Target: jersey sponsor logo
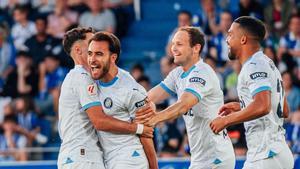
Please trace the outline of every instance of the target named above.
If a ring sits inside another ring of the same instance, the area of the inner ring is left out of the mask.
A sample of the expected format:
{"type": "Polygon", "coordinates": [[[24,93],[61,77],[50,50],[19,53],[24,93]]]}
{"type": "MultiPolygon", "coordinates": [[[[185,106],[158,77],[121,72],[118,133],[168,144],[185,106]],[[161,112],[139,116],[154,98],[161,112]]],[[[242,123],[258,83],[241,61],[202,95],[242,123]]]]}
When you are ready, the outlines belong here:
{"type": "Polygon", "coordinates": [[[135,106],[138,108],[142,107],[147,103],[146,99],[143,100],[135,103],[135,106]]]}
{"type": "Polygon", "coordinates": [[[97,88],[96,84],[90,84],[92,85],[88,85],[87,89],[88,93],[90,96],[98,94],[97,93],[97,88]]]}
{"type": "Polygon", "coordinates": [[[113,106],[113,102],[111,98],[110,97],[106,97],[108,98],[105,98],[104,103],[104,107],[108,109],[109,109],[113,106]]]}
{"type": "Polygon", "coordinates": [[[251,79],[254,80],[258,78],[266,78],[267,77],[267,73],[265,72],[254,72],[256,73],[252,73],[250,76],[251,79]]]}
{"type": "Polygon", "coordinates": [[[189,79],[189,82],[193,83],[197,82],[203,85],[204,87],[206,83],[206,81],[205,80],[199,77],[193,77],[189,79]]]}

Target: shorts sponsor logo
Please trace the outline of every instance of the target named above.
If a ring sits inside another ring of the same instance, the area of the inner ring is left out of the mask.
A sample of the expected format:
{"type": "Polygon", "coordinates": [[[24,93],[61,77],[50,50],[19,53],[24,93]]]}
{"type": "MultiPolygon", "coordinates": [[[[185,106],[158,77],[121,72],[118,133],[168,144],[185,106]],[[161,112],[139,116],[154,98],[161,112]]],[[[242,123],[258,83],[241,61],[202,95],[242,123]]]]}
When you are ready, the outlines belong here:
{"type": "Polygon", "coordinates": [[[88,85],[87,90],[89,95],[92,96],[97,94],[97,86],[94,84],[90,84],[92,85],[88,85]]]}
{"type": "Polygon", "coordinates": [[[113,102],[111,98],[110,97],[106,97],[108,98],[105,98],[104,103],[104,107],[108,109],[109,109],[113,106],[113,102]]]}
{"type": "Polygon", "coordinates": [[[189,79],[189,82],[194,83],[199,83],[204,86],[205,86],[206,82],[205,80],[199,77],[193,77],[189,79]]]}
{"type": "Polygon", "coordinates": [[[258,78],[266,78],[267,77],[267,73],[265,72],[254,72],[256,73],[252,73],[250,76],[251,79],[254,80],[258,78]]]}

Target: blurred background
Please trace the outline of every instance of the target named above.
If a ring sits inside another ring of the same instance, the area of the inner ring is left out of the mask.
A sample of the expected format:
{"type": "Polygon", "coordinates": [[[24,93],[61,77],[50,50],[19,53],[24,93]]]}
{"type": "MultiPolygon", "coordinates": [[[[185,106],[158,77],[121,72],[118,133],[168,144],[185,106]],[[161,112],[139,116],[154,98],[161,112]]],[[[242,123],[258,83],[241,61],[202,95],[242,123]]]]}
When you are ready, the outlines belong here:
{"type": "MultiPolygon", "coordinates": [[[[238,17],[247,15],[262,19],[267,26],[268,32],[265,41],[262,45],[265,54],[273,60],[282,74],[284,88],[290,108],[290,117],[285,121],[286,139],[295,157],[295,168],[300,168],[300,161],[298,157],[300,153],[300,16],[300,0],[84,0],[0,0],[0,168],[50,168],[55,168],[60,142],[57,129],[57,115],[60,87],[66,74],[74,65],[70,57],[65,54],[62,47],[61,40],[66,31],[78,26],[91,27],[97,30],[104,30],[114,33],[121,39],[122,51],[118,65],[131,73],[136,80],[148,90],[155,86],[175,67],[170,49],[170,42],[177,28],[183,26],[197,26],[206,34],[206,45],[201,57],[215,70],[219,78],[225,97],[225,102],[238,100],[236,91],[237,79],[241,66],[237,61],[229,61],[227,54],[226,34],[233,20],[238,17]]],[[[189,161],[189,148],[183,118],[158,124],[155,129],[154,138],[157,154],[160,159],[160,167],[165,169],[172,168],[178,169],[187,168],[189,161]]],[[[228,127],[229,135],[235,148],[237,159],[237,168],[241,168],[247,150],[243,125],[228,127]]],[[[171,98],[156,107],[162,110],[174,102],[177,98],[171,98]]]]}

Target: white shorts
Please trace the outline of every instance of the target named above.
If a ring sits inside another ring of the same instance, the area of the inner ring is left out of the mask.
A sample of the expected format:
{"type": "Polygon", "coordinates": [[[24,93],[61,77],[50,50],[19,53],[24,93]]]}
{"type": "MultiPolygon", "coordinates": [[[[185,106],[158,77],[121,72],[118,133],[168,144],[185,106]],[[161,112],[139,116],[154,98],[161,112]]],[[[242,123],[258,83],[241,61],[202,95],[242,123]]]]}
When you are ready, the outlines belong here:
{"type": "Polygon", "coordinates": [[[114,157],[110,158],[110,160],[109,161],[105,161],[105,165],[106,169],[149,169],[149,164],[147,158],[143,149],[137,149],[135,150],[119,151],[114,157]]]}
{"type": "Polygon", "coordinates": [[[79,162],[75,162],[64,164],[58,164],[58,169],[105,169],[104,164],[101,162],[93,162],[77,161],[79,162]]]}
{"type": "Polygon", "coordinates": [[[235,167],[235,161],[236,161],[234,156],[232,157],[227,159],[217,164],[209,164],[205,166],[203,164],[191,163],[191,166],[190,164],[189,169],[234,169],[235,167]]]}
{"type": "Polygon", "coordinates": [[[243,169],[293,169],[294,165],[294,159],[292,154],[288,146],[286,148],[281,151],[281,152],[274,156],[273,157],[260,160],[252,162],[246,161],[244,165],[243,169]]]}

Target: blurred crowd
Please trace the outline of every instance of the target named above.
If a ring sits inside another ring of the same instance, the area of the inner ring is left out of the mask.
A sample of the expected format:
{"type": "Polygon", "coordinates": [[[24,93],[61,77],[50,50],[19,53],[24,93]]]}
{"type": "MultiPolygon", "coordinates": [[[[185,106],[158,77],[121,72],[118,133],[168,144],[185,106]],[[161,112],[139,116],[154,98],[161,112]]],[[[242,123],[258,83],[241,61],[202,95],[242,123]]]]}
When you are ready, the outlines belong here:
{"type": "MultiPolygon", "coordinates": [[[[92,27],[96,30],[103,30],[115,33],[120,38],[124,37],[130,25],[134,20],[133,0],[0,0],[0,161],[22,161],[48,157],[37,157],[28,152],[26,148],[31,147],[44,147],[59,146],[60,144],[57,132],[57,112],[60,87],[67,73],[75,65],[65,53],[62,48],[61,39],[66,31],[78,26],[92,27]]],[[[216,71],[223,89],[225,102],[238,100],[236,88],[238,75],[242,66],[236,61],[229,61],[226,40],[227,32],[233,20],[239,16],[249,15],[263,20],[266,24],[268,31],[262,50],[274,61],[282,74],[284,87],[290,110],[290,115],[285,124],[286,132],[286,138],[294,154],[300,154],[300,0],[199,0],[199,10],[195,11],[183,10],[178,12],[178,25],[170,35],[165,35],[166,42],[165,54],[160,61],[160,75],[162,79],[176,66],[173,62],[173,58],[170,50],[171,40],[177,28],[183,26],[197,26],[206,34],[206,42],[205,49],[202,54],[202,58],[216,71]]],[[[154,136],[156,148],[159,157],[178,157],[189,156],[189,148],[183,119],[179,118],[158,125],[155,129],[154,136]]],[[[245,155],[246,147],[243,124],[228,128],[228,133],[232,140],[237,155],[245,155]]],[[[133,77],[148,90],[152,89],[151,76],[146,75],[144,65],[136,64],[129,70],[133,77]]],[[[176,95],[156,106],[158,110],[165,108],[176,100],[176,95]]]]}

